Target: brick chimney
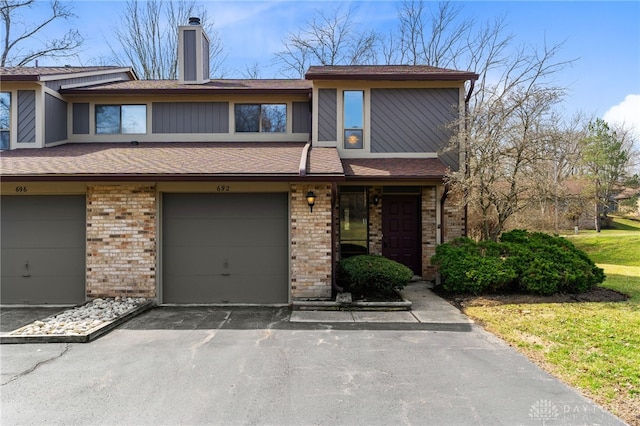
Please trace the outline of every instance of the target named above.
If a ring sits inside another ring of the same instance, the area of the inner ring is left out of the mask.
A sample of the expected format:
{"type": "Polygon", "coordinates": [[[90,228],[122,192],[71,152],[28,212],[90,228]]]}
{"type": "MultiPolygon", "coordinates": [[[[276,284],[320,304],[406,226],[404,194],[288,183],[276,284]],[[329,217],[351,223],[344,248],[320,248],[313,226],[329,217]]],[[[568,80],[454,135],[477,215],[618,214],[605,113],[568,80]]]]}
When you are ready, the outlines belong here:
{"type": "Polygon", "coordinates": [[[209,82],[209,39],[204,30],[198,17],[189,17],[189,25],[178,27],[178,72],[179,82],[183,84],[201,84],[209,82]]]}

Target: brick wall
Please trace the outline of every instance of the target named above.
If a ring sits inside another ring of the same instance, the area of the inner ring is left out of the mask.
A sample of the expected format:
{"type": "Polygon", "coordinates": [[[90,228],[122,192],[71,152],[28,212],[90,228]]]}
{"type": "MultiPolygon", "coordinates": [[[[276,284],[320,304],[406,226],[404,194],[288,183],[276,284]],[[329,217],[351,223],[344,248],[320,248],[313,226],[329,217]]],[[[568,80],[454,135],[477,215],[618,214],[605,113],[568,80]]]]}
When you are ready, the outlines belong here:
{"type": "Polygon", "coordinates": [[[466,234],[465,221],[465,216],[466,212],[462,202],[462,195],[451,191],[447,196],[443,211],[442,225],[444,228],[444,243],[448,242],[458,237],[465,236],[466,234]]]}
{"type": "Polygon", "coordinates": [[[435,253],[437,237],[436,214],[437,204],[439,201],[437,198],[436,187],[422,187],[421,206],[422,236],[421,248],[422,246],[422,275],[423,279],[431,280],[435,278],[435,267],[431,265],[430,259],[435,253]]]}
{"type": "Polygon", "coordinates": [[[293,299],[327,299],[331,297],[332,264],[331,245],[331,222],[332,218],[331,209],[331,185],[323,184],[314,185],[292,184],[291,189],[291,287],[293,299]],[[313,191],[317,198],[311,213],[306,200],[307,191],[313,191]]]}
{"type": "Polygon", "coordinates": [[[382,187],[369,187],[369,237],[368,235],[369,243],[369,254],[382,255],[382,239],[383,235],[382,228],[382,205],[383,201],[382,194],[382,187]],[[378,196],[380,200],[377,206],[373,202],[375,196],[378,196]]]}
{"type": "Polygon", "coordinates": [[[123,296],[152,298],[156,296],[156,194],[154,185],[89,185],[87,191],[87,273],[86,290],[88,298],[123,296]]]}

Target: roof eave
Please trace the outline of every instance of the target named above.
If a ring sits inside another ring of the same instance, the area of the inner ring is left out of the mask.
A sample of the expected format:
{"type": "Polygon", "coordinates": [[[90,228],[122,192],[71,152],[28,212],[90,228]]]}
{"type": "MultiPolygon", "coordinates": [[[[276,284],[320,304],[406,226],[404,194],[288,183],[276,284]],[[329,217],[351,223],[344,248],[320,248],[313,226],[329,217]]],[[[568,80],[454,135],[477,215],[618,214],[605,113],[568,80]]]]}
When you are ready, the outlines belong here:
{"type": "Polygon", "coordinates": [[[480,76],[474,73],[438,74],[383,74],[369,73],[347,74],[328,74],[320,73],[318,74],[308,73],[304,76],[309,80],[323,80],[327,81],[336,80],[336,81],[343,80],[349,81],[358,80],[381,81],[458,81],[477,80],[480,76]]]}
{"type": "Polygon", "coordinates": [[[299,89],[217,89],[213,88],[209,89],[198,88],[190,89],[184,88],[174,89],[85,89],[64,89],[60,90],[60,94],[73,95],[85,95],[89,96],[100,95],[196,95],[209,95],[213,94],[224,95],[230,94],[237,95],[275,95],[308,94],[312,92],[311,88],[299,89]]]}
{"type": "Polygon", "coordinates": [[[260,173],[253,174],[108,174],[52,174],[30,175],[4,175],[0,176],[3,182],[47,182],[94,181],[98,182],[111,181],[148,182],[157,181],[162,182],[175,181],[266,181],[264,180],[283,182],[304,180],[307,181],[335,181],[344,180],[344,175],[340,174],[312,174],[302,177],[297,173],[266,174],[260,173]]]}

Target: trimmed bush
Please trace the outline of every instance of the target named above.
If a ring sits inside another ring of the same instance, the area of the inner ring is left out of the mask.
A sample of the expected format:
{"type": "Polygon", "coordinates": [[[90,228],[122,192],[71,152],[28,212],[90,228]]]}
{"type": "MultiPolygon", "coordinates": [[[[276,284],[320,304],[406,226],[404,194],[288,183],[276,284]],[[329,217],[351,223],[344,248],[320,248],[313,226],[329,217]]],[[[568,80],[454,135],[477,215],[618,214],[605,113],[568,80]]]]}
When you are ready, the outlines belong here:
{"type": "Polygon", "coordinates": [[[438,266],[441,274],[443,287],[448,291],[456,293],[471,293],[476,294],[500,291],[514,291],[543,295],[558,293],[577,293],[587,291],[597,284],[603,282],[605,277],[602,269],[597,267],[584,252],[580,251],[569,241],[564,238],[537,232],[532,233],[522,230],[515,230],[503,234],[499,243],[491,242],[476,242],[467,238],[460,238],[436,248],[436,254],[432,259],[432,263],[438,266]]]}
{"type": "Polygon", "coordinates": [[[351,292],[360,295],[389,294],[396,290],[400,290],[406,286],[413,276],[413,272],[407,267],[399,263],[381,256],[375,255],[358,255],[341,260],[338,264],[337,277],[339,285],[351,292]]]}
{"type": "Polygon", "coordinates": [[[442,279],[443,287],[448,291],[456,293],[467,293],[478,294],[495,291],[506,286],[517,278],[515,273],[502,257],[499,244],[494,242],[487,242],[477,243],[466,237],[456,239],[451,243],[439,245],[436,249],[436,255],[432,257],[432,263],[438,265],[442,279]]]}

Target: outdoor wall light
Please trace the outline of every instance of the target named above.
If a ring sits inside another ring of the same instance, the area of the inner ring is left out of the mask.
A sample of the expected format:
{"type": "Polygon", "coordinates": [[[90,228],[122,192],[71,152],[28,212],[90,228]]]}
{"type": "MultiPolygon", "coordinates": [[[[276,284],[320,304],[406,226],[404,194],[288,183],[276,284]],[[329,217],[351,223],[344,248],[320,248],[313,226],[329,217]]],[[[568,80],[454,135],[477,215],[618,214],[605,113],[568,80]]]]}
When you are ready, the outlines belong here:
{"type": "Polygon", "coordinates": [[[311,211],[312,213],[314,204],[315,204],[316,196],[313,191],[309,191],[306,195],[306,199],[310,209],[310,213],[311,211]]]}
{"type": "Polygon", "coordinates": [[[379,204],[380,200],[379,196],[378,195],[374,195],[373,198],[373,203],[376,207],[379,204]]]}

